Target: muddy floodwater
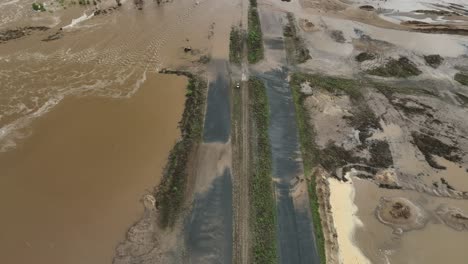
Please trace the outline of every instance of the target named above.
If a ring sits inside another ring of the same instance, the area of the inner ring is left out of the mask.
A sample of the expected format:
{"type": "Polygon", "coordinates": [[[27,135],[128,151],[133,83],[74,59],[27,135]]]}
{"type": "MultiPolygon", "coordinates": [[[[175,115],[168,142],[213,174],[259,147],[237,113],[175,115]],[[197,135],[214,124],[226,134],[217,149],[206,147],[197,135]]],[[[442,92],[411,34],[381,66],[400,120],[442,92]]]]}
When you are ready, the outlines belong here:
{"type": "Polygon", "coordinates": [[[129,98],[116,99],[103,97],[67,98],[49,112],[36,120],[27,129],[32,134],[18,143],[15,149],[0,153],[0,207],[2,211],[0,249],[0,263],[86,263],[91,264],[111,263],[115,247],[123,237],[127,228],[140,217],[143,208],[140,204],[141,197],[158,183],[169,152],[179,135],[177,125],[182,113],[185,94],[186,79],[182,77],[148,74],[139,91],[129,98]]]}
{"type": "Polygon", "coordinates": [[[117,244],[125,240],[126,231],[143,216],[142,196],[152,192],[160,181],[169,152],[180,137],[178,125],[184,108],[187,78],[156,74],[164,68],[188,70],[196,72],[210,60],[227,53],[229,31],[238,2],[204,0],[200,1],[185,0],[175,1],[145,1],[138,8],[133,1],[121,1],[121,7],[113,0],[88,1],[84,4],[69,0],[44,2],[45,12],[34,12],[31,0],[0,0],[0,208],[0,263],[23,264],[95,264],[112,263],[117,244]]]}

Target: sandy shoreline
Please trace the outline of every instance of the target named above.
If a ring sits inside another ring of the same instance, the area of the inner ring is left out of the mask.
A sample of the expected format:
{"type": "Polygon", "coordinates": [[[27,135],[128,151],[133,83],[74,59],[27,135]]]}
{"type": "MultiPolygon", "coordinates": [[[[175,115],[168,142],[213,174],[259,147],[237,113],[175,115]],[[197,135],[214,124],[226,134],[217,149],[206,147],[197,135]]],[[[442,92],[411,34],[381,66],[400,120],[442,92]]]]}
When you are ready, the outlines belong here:
{"type": "Polygon", "coordinates": [[[357,226],[362,226],[362,222],[356,217],[357,207],[354,203],[355,190],[351,179],[348,183],[341,182],[333,178],[328,179],[330,190],[330,198],[331,210],[333,215],[334,223],[338,237],[337,236],[339,247],[339,262],[349,264],[358,264],[371,263],[364,255],[359,248],[355,245],[354,238],[354,231],[357,226]]]}

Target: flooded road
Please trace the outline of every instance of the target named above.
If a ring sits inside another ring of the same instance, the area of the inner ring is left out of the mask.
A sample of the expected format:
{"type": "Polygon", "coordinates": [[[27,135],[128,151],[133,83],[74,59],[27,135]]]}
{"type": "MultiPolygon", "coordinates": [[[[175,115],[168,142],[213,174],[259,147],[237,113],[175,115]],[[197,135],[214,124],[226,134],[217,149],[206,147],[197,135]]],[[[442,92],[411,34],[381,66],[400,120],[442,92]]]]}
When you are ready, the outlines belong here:
{"type": "Polygon", "coordinates": [[[139,201],[142,195],[158,183],[169,151],[179,136],[177,125],[182,113],[186,82],[185,78],[161,75],[149,75],[141,88],[131,99],[91,98],[68,98],[47,114],[33,122],[31,127],[32,135],[19,143],[16,149],[0,154],[0,207],[2,211],[0,249],[1,263],[111,263],[115,247],[127,229],[141,214],[143,208],[139,201]]]}
{"type": "Polygon", "coordinates": [[[298,133],[296,125],[294,105],[288,81],[288,73],[286,55],[282,38],[282,24],[283,14],[266,8],[260,10],[260,15],[264,37],[266,62],[257,66],[261,70],[268,69],[257,74],[263,79],[266,87],[270,108],[270,119],[269,132],[272,151],[273,176],[275,181],[275,190],[277,202],[277,215],[278,227],[277,231],[278,241],[278,251],[279,263],[320,263],[315,240],[307,191],[300,194],[295,194],[295,179],[304,174],[300,154],[298,133]]]}
{"type": "Polygon", "coordinates": [[[229,75],[227,69],[227,62],[222,60],[214,60],[209,67],[210,72],[215,74],[209,85],[206,115],[204,127],[203,143],[198,153],[197,172],[194,194],[193,206],[185,225],[186,233],[185,241],[188,254],[187,263],[232,263],[233,230],[232,187],[231,165],[232,159],[230,139],[230,96],[229,75]]]}

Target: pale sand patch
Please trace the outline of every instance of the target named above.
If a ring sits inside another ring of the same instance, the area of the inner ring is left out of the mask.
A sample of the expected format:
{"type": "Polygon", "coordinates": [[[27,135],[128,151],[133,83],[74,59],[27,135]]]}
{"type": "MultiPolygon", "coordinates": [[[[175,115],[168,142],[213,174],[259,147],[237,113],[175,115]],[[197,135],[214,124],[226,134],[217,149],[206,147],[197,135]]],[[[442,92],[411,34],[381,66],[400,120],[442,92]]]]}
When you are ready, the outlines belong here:
{"type": "Polygon", "coordinates": [[[346,183],[341,182],[333,178],[329,178],[330,194],[330,204],[331,204],[334,223],[338,237],[340,263],[353,264],[360,264],[371,263],[354,243],[354,230],[356,226],[362,226],[362,222],[356,217],[357,207],[354,203],[355,190],[351,180],[346,183]]]}

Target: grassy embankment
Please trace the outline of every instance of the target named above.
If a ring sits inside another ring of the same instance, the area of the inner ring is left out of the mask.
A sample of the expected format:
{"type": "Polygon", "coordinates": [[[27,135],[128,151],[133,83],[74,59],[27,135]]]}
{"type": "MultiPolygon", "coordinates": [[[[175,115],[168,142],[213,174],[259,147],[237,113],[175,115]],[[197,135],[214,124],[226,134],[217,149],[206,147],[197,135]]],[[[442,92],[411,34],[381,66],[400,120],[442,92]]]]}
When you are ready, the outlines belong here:
{"type": "Polygon", "coordinates": [[[249,12],[248,17],[248,32],[247,39],[248,55],[248,59],[249,63],[255,63],[259,61],[264,58],[264,52],[262,36],[261,26],[259,17],[257,9],[257,0],[250,0],[249,12]]]}
{"type": "Polygon", "coordinates": [[[193,150],[195,145],[200,141],[202,136],[205,104],[206,89],[207,85],[205,81],[199,77],[187,72],[171,71],[163,71],[163,73],[177,74],[187,76],[189,80],[186,96],[185,107],[182,118],[179,124],[181,132],[181,140],[177,142],[171,151],[164,172],[164,176],[159,187],[157,189],[155,194],[157,203],[156,205],[160,213],[160,222],[161,226],[166,227],[172,226],[181,210],[185,199],[187,176],[187,165],[190,154],[193,150]]]}
{"type": "Polygon", "coordinates": [[[249,107],[253,118],[252,123],[254,135],[252,144],[253,152],[253,174],[250,179],[251,215],[251,222],[253,233],[253,242],[252,246],[253,254],[253,263],[277,263],[276,246],[276,204],[273,192],[272,171],[272,155],[268,132],[269,120],[269,111],[268,100],[265,87],[262,81],[253,77],[248,82],[250,102],[249,107]]]}

